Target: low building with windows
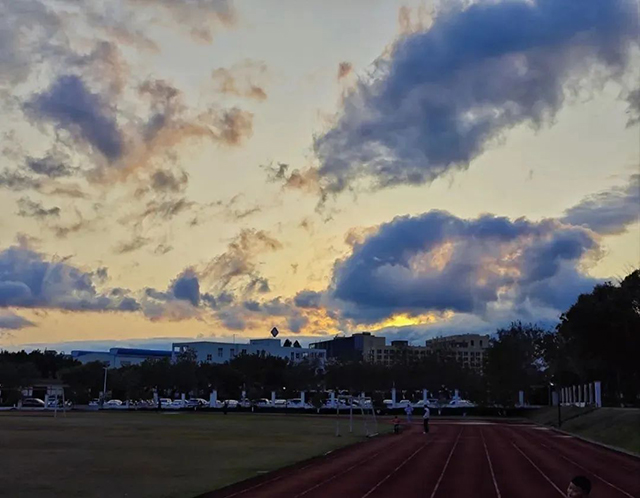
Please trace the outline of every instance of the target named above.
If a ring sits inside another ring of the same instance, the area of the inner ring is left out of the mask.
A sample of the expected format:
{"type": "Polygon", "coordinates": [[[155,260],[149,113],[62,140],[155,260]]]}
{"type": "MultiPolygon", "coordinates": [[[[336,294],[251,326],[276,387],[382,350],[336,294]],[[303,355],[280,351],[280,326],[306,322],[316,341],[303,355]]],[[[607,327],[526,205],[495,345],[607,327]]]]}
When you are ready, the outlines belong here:
{"type": "Polygon", "coordinates": [[[400,362],[419,360],[431,353],[430,348],[426,347],[409,345],[408,341],[402,340],[393,340],[389,346],[384,342],[380,345],[370,350],[366,361],[380,364],[389,365],[400,362]]]}
{"type": "Polygon", "coordinates": [[[359,333],[355,333],[350,336],[337,336],[329,340],[321,341],[310,344],[310,348],[316,350],[325,350],[327,358],[345,361],[359,361],[364,360],[369,362],[372,358],[372,352],[384,347],[386,342],[385,337],[377,337],[368,332],[363,332],[359,333]]]}
{"type": "Polygon", "coordinates": [[[433,352],[456,360],[463,365],[478,371],[482,371],[486,354],[486,350],[489,346],[490,336],[477,334],[462,334],[435,338],[426,341],[426,347],[433,352]]]}
{"type": "Polygon", "coordinates": [[[307,348],[300,347],[297,341],[292,346],[282,345],[280,339],[253,339],[246,343],[235,343],[204,341],[173,343],[172,352],[172,357],[175,362],[181,353],[191,350],[195,354],[197,363],[224,363],[232,360],[242,354],[266,356],[273,356],[290,360],[295,363],[305,360],[315,361],[323,365],[326,359],[326,351],[321,349],[307,348]]]}
{"type": "Polygon", "coordinates": [[[98,361],[110,368],[118,368],[142,363],[147,360],[155,360],[167,358],[171,359],[171,351],[146,349],[126,348],[111,348],[108,352],[75,350],[71,352],[71,357],[76,360],[84,364],[98,361]]]}

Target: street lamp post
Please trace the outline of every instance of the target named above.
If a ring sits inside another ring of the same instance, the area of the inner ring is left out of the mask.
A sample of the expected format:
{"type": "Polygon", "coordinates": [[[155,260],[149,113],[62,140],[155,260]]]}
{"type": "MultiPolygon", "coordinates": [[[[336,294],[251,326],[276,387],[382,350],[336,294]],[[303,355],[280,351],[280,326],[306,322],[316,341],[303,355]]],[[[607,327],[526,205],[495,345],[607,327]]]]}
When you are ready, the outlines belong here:
{"type": "MultiPolygon", "coordinates": [[[[562,423],[561,416],[561,410],[560,395],[559,386],[555,384],[552,382],[550,382],[550,388],[555,387],[556,396],[556,400],[558,409],[558,428],[560,428],[562,423]]],[[[550,390],[550,394],[551,393],[551,389],[550,390]]]]}
{"type": "Polygon", "coordinates": [[[103,367],[104,371],[104,376],[103,389],[102,404],[104,407],[104,404],[106,396],[107,378],[107,375],[108,367],[105,366],[103,367]]]}

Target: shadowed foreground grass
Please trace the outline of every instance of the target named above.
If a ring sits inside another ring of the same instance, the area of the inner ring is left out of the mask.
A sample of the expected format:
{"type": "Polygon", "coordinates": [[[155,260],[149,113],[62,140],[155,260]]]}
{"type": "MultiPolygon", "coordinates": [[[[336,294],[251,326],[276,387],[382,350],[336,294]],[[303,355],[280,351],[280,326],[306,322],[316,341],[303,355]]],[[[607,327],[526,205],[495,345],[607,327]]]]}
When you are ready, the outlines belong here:
{"type": "Polygon", "coordinates": [[[143,413],[70,413],[65,417],[54,419],[52,413],[0,413],[0,495],[31,498],[60,496],[71,497],[189,497],[312,457],[363,439],[362,423],[354,424],[354,435],[349,435],[347,418],[342,419],[341,427],[342,438],[335,437],[336,422],[333,418],[296,415],[245,414],[143,413]]]}
{"type": "MultiPolygon", "coordinates": [[[[590,408],[562,407],[563,422],[561,426],[562,430],[606,444],[640,454],[640,409],[626,408],[590,408]]],[[[551,408],[542,408],[531,414],[532,421],[548,425],[557,426],[557,407],[551,408]]]]}

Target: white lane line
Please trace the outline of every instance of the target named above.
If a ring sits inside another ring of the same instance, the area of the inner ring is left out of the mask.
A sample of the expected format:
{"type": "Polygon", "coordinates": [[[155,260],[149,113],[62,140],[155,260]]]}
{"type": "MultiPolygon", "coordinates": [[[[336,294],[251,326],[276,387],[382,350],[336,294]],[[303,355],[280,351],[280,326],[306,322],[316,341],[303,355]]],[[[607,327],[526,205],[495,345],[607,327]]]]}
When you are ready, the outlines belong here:
{"type": "Polygon", "coordinates": [[[433,491],[430,498],[433,498],[435,495],[443,478],[454,451],[458,444],[461,435],[464,430],[464,426],[460,431],[456,440],[449,454],[444,467],[441,473],[433,491]]]}
{"type": "MultiPolygon", "coordinates": [[[[234,493],[230,495],[227,495],[223,498],[232,498],[243,494],[249,491],[251,491],[261,487],[267,484],[270,484],[277,481],[287,476],[281,474],[280,476],[270,479],[264,481],[248,488],[243,489],[234,493]]],[[[317,464],[317,460],[313,462],[308,464],[296,470],[295,472],[300,472],[312,466],[313,465],[317,464]]]]}
{"type": "Polygon", "coordinates": [[[561,496],[566,497],[565,493],[561,491],[551,479],[528,457],[513,441],[512,444],[531,464],[558,492],[561,496]]]}
{"type": "Polygon", "coordinates": [[[383,451],[387,449],[387,445],[385,447],[378,451],[370,455],[363,460],[358,461],[358,462],[344,470],[338,473],[333,475],[327,479],[298,494],[294,498],[301,497],[323,485],[333,480],[338,477],[347,473],[356,467],[361,465],[372,459],[383,451]]]}
{"type": "Polygon", "coordinates": [[[407,463],[419,452],[429,443],[425,443],[421,446],[406,459],[397,467],[377,484],[365,494],[362,498],[365,498],[369,496],[393,475],[399,470],[407,463]]]}
{"type": "Polygon", "coordinates": [[[482,429],[480,431],[485,451],[486,456],[488,461],[490,470],[496,493],[497,497],[497,498],[501,498],[501,494],[498,487],[497,482],[493,468],[491,459],[489,454],[484,435],[482,429]]]}
{"type": "Polygon", "coordinates": [[[621,489],[600,476],[591,470],[579,464],[573,460],[567,457],[560,452],[541,442],[536,442],[540,445],[544,447],[553,452],[574,465],[591,474],[598,479],[619,492],[630,498],[634,498],[632,495],[621,489]]]}

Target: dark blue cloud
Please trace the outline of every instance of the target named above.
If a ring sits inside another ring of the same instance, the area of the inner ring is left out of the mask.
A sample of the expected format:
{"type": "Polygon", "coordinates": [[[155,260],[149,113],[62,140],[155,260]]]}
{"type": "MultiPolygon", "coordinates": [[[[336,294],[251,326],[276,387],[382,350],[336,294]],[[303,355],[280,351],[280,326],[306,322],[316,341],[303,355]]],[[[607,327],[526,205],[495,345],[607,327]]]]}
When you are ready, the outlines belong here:
{"type": "Polygon", "coordinates": [[[34,323],[18,315],[11,313],[6,314],[0,314],[0,335],[2,335],[2,329],[15,330],[24,328],[34,326],[34,323]]]}
{"type": "Polygon", "coordinates": [[[135,311],[140,308],[137,301],[122,292],[106,295],[99,293],[94,286],[95,273],[82,271],[62,261],[46,261],[42,254],[23,247],[11,247],[0,252],[0,307],[51,308],[73,311],[104,311],[108,310],[135,311]]]}
{"type": "Polygon", "coordinates": [[[304,308],[319,308],[321,303],[322,293],[314,291],[304,290],[297,293],[294,299],[294,303],[297,307],[304,308]]]}
{"type": "Polygon", "coordinates": [[[564,85],[569,80],[580,80],[596,64],[606,69],[600,75],[617,76],[627,66],[629,46],[638,40],[637,4],[630,0],[539,0],[531,1],[478,2],[464,9],[453,8],[439,15],[427,31],[411,34],[397,42],[389,59],[379,61],[371,78],[362,81],[345,100],[343,111],[334,127],[316,139],[314,146],[321,163],[319,177],[327,192],[339,192],[361,178],[371,180],[376,187],[429,182],[448,171],[463,168],[506,130],[525,122],[538,127],[551,120],[565,102],[564,85]]]}
{"type": "Polygon", "coordinates": [[[112,161],[121,157],[123,153],[124,141],[116,122],[108,106],[99,95],[90,92],[80,77],[73,75],[66,75],[58,78],[48,90],[35,96],[32,100],[24,105],[27,112],[35,119],[44,119],[52,121],[75,137],[89,144],[100,152],[108,159],[112,161]]]}
{"type": "Polygon", "coordinates": [[[72,176],[76,171],[62,161],[52,156],[45,156],[41,158],[26,157],[26,163],[27,169],[33,173],[51,178],[58,178],[72,176]]]}
{"type": "Polygon", "coordinates": [[[171,292],[175,298],[188,301],[194,306],[198,306],[200,302],[200,287],[198,277],[192,270],[186,270],[173,281],[170,288],[171,292]]]}
{"type": "Polygon", "coordinates": [[[565,216],[561,219],[566,223],[585,226],[600,234],[616,234],[624,232],[630,224],[640,221],[640,174],[631,176],[627,185],[613,188],[585,198],[578,204],[565,211],[565,216]]]}
{"type": "Polygon", "coordinates": [[[561,310],[581,292],[589,291],[597,281],[583,274],[578,266],[590,252],[599,248],[591,232],[579,227],[567,226],[553,220],[533,222],[522,219],[512,221],[507,218],[485,215],[475,219],[462,219],[441,211],[432,211],[416,217],[400,217],[380,226],[377,232],[355,247],[351,255],[335,264],[329,297],[338,300],[343,317],[365,322],[373,322],[399,312],[417,313],[452,311],[459,313],[485,315],[489,306],[503,305],[511,308],[529,303],[561,310]],[[552,293],[544,294],[544,287],[559,289],[552,293]]]}

